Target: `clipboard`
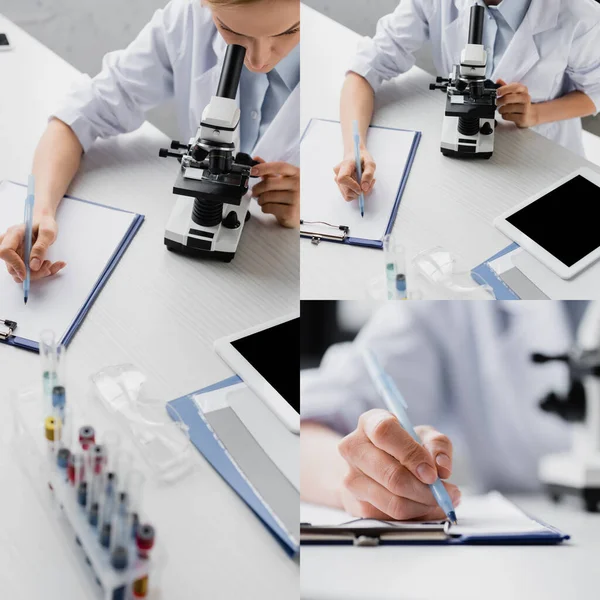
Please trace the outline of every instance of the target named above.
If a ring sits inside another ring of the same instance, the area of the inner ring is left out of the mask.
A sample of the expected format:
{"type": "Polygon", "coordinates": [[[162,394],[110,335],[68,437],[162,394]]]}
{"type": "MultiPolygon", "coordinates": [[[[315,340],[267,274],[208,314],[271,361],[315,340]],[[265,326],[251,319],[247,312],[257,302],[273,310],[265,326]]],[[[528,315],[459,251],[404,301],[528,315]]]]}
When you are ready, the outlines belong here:
{"type": "Polygon", "coordinates": [[[508,246],[491,257],[479,265],[472,269],[471,273],[478,276],[473,280],[484,282],[491,287],[494,293],[496,300],[517,300],[521,299],[519,295],[490,267],[489,263],[518,249],[520,245],[513,243],[508,246]]]}
{"type": "Polygon", "coordinates": [[[313,526],[309,524],[301,524],[301,545],[351,545],[359,547],[376,547],[382,545],[416,544],[469,545],[548,545],[559,544],[571,537],[555,528],[538,521],[546,527],[545,531],[537,533],[525,534],[485,536],[463,535],[453,535],[451,523],[434,523],[429,527],[417,524],[409,524],[392,528],[375,526],[366,528],[360,527],[353,529],[348,528],[313,526]]]}
{"type": "Polygon", "coordinates": [[[174,420],[178,414],[188,428],[190,440],[216,471],[257,516],[289,555],[293,556],[299,551],[299,545],[280,524],[271,510],[262,499],[230,457],[211,429],[194,400],[193,396],[232,386],[243,382],[237,375],[169,402],[177,410],[168,412],[174,420]]]}
{"type": "MultiPolygon", "coordinates": [[[[388,132],[389,136],[388,152],[393,167],[383,165],[387,172],[394,169],[393,177],[400,171],[397,186],[389,192],[394,195],[394,201],[384,227],[375,235],[365,237],[353,233],[353,227],[346,223],[339,222],[340,215],[333,215],[322,218],[303,215],[301,207],[300,233],[301,237],[309,239],[316,245],[323,241],[379,249],[383,249],[383,237],[392,231],[406,184],[411,170],[421,137],[421,132],[378,126],[369,126],[369,132],[388,132]],[[398,144],[393,144],[394,133],[406,135],[406,153],[398,153],[398,144]]],[[[328,148],[321,150],[327,153],[327,159],[320,162],[327,171],[327,178],[329,189],[324,195],[331,195],[342,209],[346,210],[343,200],[334,182],[330,155],[341,156],[341,151],[338,147],[341,143],[341,133],[339,122],[327,119],[311,119],[301,137],[301,154],[308,135],[324,124],[336,126],[336,142],[331,142],[335,150],[328,148]]],[[[302,190],[303,199],[308,194],[307,188],[310,184],[311,169],[304,157],[302,158],[304,183],[302,190]]],[[[369,205],[367,201],[365,215],[369,217],[369,205]]],[[[376,162],[380,165],[381,161],[374,155],[376,162]]],[[[327,140],[332,140],[333,136],[327,136],[327,140]]],[[[303,200],[302,206],[306,206],[307,202],[303,200]]],[[[330,201],[329,196],[323,201],[330,201]]],[[[377,185],[383,185],[380,181],[377,185]]],[[[354,207],[358,211],[358,206],[354,207]]]]}
{"type": "Polygon", "coordinates": [[[466,544],[489,545],[539,545],[558,544],[571,538],[567,534],[527,514],[496,491],[478,499],[494,506],[500,505],[518,516],[521,531],[509,532],[504,529],[494,531],[493,523],[486,533],[468,527],[460,527],[460,515],[458,527],[447,521],[413,522],[381,521],[374,519],[353,519],[332,525],[313,525],[309,523],[301,523],[301,545],[331,545],[338,544],[368,547],[392,544],[436,544],[457,545],[466,544]]]}
{"type": "MultiPolygon", "coordinates": [[[[134,238],[144,221],[144,216],[121,209],[112,207],[66,195],[65,198],[86,204],[103,208],[107,210],[133,215],[130,225],[111,256],[92,288],[83,305],[70,323],[66,331],[61,332],[61,338],[57,341],[64,346],[68,346],[87,315],[90,309],[134,238]]],[[[39,342],[19,335],[18,321],[9,315],[0,312],[0,343],[34,352],[39,352],[39,342]]],[[[26,186],[17,182],[8,180],[0,182],[0,187],[4,184],[11,184],[21,187],[25,190],[26,186]]]]}

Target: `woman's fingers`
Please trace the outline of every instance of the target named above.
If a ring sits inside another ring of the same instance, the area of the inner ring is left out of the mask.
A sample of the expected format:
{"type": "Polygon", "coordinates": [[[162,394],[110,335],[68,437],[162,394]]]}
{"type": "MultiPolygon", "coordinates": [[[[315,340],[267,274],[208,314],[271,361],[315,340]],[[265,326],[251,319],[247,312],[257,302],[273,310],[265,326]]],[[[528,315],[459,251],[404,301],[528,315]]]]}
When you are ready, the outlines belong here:
{"type": "Polygon", "coordinates": [[[16,275],[21,278],[21,281],[25,279],[26,273],[25,265],[19,253],[22,245],[24,234],[24,225],[10,227],[3,236],[0,245],[0,259],[2,260],[15,271],[16,275]]]}
{"type": "Polygon", "coordinates": [[[268,177],[255,185],[252,189],[252,197],[258,197],[269,191],[284,191],[295,192],[299,190],[299,179],[296,177],[268,177]]]}
{"type": "Polygon", "coordinates": [[[447,479],[451,476],[452,470],[453,446],[448,437],[429,426],[417,426],[415,429],[424,446],[433,457],[436,465],[439,477],[443,479],[447,479]]]}
{"type": "Polygon", "coordinates": [[[344,487],[358,500],[367,502],[386,515],[395,520],[408,520],[424,518],[426,516],[437,519],[444,519],[445,515],[439,507],[420,503],[407,498],[395,495],[378,483],[357,470],[352,468],[344,480],[344,487]]]}
{"type": "Polygon", "coordinates": [[[295,228],[299,226],[299,216],[298,211],[295,206],[291,204],[271,203],[261,205],[262,213],[271,214],[276,217],[280,225],[289,228],[295,228]]]}

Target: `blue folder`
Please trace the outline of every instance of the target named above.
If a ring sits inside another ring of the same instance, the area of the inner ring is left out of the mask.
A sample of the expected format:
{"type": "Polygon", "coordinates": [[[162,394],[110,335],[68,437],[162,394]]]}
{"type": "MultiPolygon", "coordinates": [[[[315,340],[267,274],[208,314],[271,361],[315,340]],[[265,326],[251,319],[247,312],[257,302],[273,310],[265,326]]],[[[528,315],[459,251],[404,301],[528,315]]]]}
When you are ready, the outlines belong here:
{"type": "MultiPolygon", "coordinates": [[[[409,157],[404,169],[396,195],[396,197],[385,232],[382,237],[391,233],[399,208],[402,196],[410,173],[421,137],[421,132],[414,131],[415,134],[409,157]]],[[[383,249],[383,239],[375,240],[347,236],[342,240],[326,238],[320,238],[325,241],[378,249],[383,249]]],[[[317,121],[338,122],[330,119],[311,119],[302,135],[301,143],[313,122],[317,121]]],[[[384,129],[400,131],[410,131],[396,128],[373,126],[372,124],[371,128],[384,129]]],[[[311,239],[313,236],[301,232],[301,237],[311,239]]]]}
{"type": "Polygon", "coordinates": [[[518,300],[521,298],[489,267],[490,262],[502,256],[519,248],[518,243],[513,243],[508,246],[476,267],[471,271],[473,275],[479,276],[475,279],[482,280],[492,288],[495,296],[496,300],[518,300]]]}
{"type": "Polygon", "coordinates": [[[202,394],[234,385],[242,381],[238,375],[174,400],[167,404],[176,410],[168,412],[175,421],[180,419],[187,425],[190,440],[211,465],[266,526],[290,556],[295,555],[299,549],[298,543],[277,523],[270,509],[255,492],[230,458],[204,419],[202,414],[193,397],[198,394],[202,394]]]}
{"type": "MultiPolygon", "coordinates": [[[[136,214],[129,229],[107,264],[93,288],[83,307],[63,337],[59,342],[64,346],[68,346],[87,315],[87,314],[106,283],[143,223],[144,219],[143,215],[136,214]]],[[[16,335],[0,341],[0,342],[34,352],[39,352],[39,343],[35,341],[26,339],[16,335]]],[[[66,195],[65,197],[77,201],[104,207],[108,210],[112,210],[134,214],[129,211],[107,206],[66,195]]],[[[26,188],[26,186],[17,182],[10,182],[26,188]]],[[[4,318],[10,318],[8,315],[4,318]]]]}

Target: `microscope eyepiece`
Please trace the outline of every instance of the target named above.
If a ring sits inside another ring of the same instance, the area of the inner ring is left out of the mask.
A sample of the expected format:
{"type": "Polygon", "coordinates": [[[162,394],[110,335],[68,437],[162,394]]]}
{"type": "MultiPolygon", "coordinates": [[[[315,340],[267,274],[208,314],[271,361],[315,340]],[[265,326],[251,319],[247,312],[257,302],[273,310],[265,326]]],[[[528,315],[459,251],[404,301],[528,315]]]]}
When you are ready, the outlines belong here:
{"type": "Polygon", "coordinates": [[[484,15],[484,8],[479,5],[473,5],[470,14],[470,22],[468,43],[475,45],[482,45],[483,41],[484,15]]]}
{"type": "Polygon", "coordinates": [[[240,81],[241,71],[243,67],[246,51],[245,47],[238,45],[229,45],[227,48],[222,69],[216,96],[224,98],[235,99],[240,81]]]}

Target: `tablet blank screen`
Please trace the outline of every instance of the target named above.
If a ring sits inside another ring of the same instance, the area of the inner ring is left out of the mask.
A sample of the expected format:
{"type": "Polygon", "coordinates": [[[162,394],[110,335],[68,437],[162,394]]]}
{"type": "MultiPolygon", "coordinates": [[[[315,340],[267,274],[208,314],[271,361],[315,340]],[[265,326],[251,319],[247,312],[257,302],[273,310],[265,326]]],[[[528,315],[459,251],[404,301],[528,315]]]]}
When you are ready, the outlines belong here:
{"type": "Polygon", "coordinates": [[[270,328],[232,342],[233,346],[288,403],[298,414],[300,411],[299,377],[300,319],[296,318],[270,328]]]}
{"type": "Polygon", "coordinates": [[[600,246],[600,222],[598,218],[600,210],[600,188],[579,174],[574,178],[510,216],[506,220],[538,244],[566,266],[570,267],[595,250],[600,246]]]}

